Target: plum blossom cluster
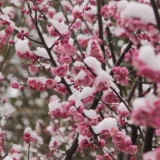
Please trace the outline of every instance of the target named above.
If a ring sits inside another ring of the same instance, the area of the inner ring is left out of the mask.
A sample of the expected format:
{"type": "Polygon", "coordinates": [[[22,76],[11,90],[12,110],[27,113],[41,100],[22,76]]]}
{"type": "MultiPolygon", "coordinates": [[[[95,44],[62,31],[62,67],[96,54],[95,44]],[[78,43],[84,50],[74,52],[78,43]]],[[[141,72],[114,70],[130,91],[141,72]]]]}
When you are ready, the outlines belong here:
{"type": "Polygon", "coordinates": [[[50,89],[55,87],[57,82],[55,82],[57,81],[52,79],[48,79],[45,77],[29,77],[28,80],[28,85],[29,85],[31,89],[41,91],[45,91],[46,89],[50,89]]]}
{"type": "Polygon", "coordinates": [[[18,159],[19,160],[22,156],[23,149],[21,145],[13,144],[13,145],[10,152],[11,153],[9,157],[13,159],[11,160],[18,159]]]}
{"type": "Polygon", "coordinates": [[[119,67],[113,67],[112,71],[114,75],[115,80],[119,83],[124,86],[128,84],[128,69],[125,67],[121,67],[117,66],[119,67]]]}
{"type": "Polygon", "coordinates": [[[108,19],[113,16],[115,15],[116,9],[114,6],[108,5],[106,5],[101,8],[101,12],[100,12],[102,16],[106,19],[108,19]]]}
{"type": "Polygon", "coordinates": [[[93,37],[89,40],[87,50],[86,50],[88,55],[94,57],[102,63],[104,63],[104,58],[103,53],[100,47],[102,45],[102,41],[97,37],[95,36],[93,37]]]}
{"type": "Polygon", "coordinates": [[[156,128],[160,128],[159,121],[159,104],[160,102],[159,97],[156,96],[152,93],[150,93],[145,96],[146,97],[141,98],[137,98],[133,103],[133,107],[134,107],[131,115],[133,122],[136,125],[143,125],[150,126],[156,128]]]}
{"type": "Polygon", "coordinates": [[[32,129],[28,127],[27,127],[24,132],[23,137],[23,138],[26,143],[30,143],[34,141],[33,132],[32,134],[32,129]]]}
{"type": "Polygon", "coordinates": [[[10,37],[12,36],[14,29],[14,28],[6,24],[3,24],[5,28],[4,32],[3,29],[0,33],[1,38],[0,39],[0,47],[4,46],[7,42],[10,44],[13,44],[15,42],[10,40],[11,41],[8,41],[10,37]]]}
{"type": "Polygon", "coordinates": [[[135,51],[134,49],[133,63],[136,67],[139,73],[144,76],[148,78],[154,82],[159,82],[160,78],[159,67],[160,69],[159,63],[156,62],[158,62],[160,58],[159,57],[159,53],[157,56],[156,54],[153,47],[150,45],[144,45],[146,46],[142,46],[138,52],[137,48],[135,51]],[[147,57],[146,55],[147,53],[147,57]]]}
{"type": "Polygon", "coordinates": [[[67,65],[69,64],[64,64],[58,67],[53,69],[52,72],[54,76],[65,77],[68,71],[69,66],[67,65]]]}
{"type": "Polygon", "coordinates": [[[105,153],[103,156],[99,155],[96,155],[96,160],[104,160],[104,158],[108,160],[112,160],[112,155],[110,154],[105,153]]]}
{"type": "Polygon", "coordinates": [[[52,118],[54,119],[56,117],[60,117],[65,119],[66,118],[70,115],[69,112],[69,110],[71,106],[67,103],[61,103],[63,104],[59,103],[59,100],[54,100],[56,101],[51,101],[48,105],[49,109],[49,113],[52,118]]]}
{"type": "Polygon", "coordinates": [[[130,2],[123,11],[121,15],[121,26],[124,26],[125,30],[130,32],[134,31],[138,29],[147,31],[148,32],[153,33],[153,31],[158,30],[155,27],[157,24],[153,10],[151,6],[146,4],[141,4],[133,2],[130,2]],[[136,13],[132,11],[136,8],[136,13]],[[141,14],[141,12],[145,12],[145,14],[141,14]]]}
{"type": "Polygon", "coordinates": [[[100,132],[102,136],[106,138],[111,137],[112,137],[112,141],[116,148],[123,152],[125,152],[131,154],[135,154],[137,151],[137,147],[136,145],[132,145],[132,142],[129,136],[122,132],[118,130],[117,123],[116,119],[112,118],[106,118],[100,122],[97,126],[93,127],[93,129],[96,134],[100,134],[100,132]]]}
{"type": "Polygon", "coordinates": [[[104,91],[103,98],[104,102],[108,103],[109,104],[116,103],[120,102],[119,101],[117,97],[113,91],[109,88],[107,91],[104,91]]]}
{"type": "Polygon", "coordinates": [[[119,115],[118,122],[120,126],[122,126],[126,124],[127,122],[125,120],[126,117],[129,116],[129,111],[125,104],[122,102],[121,102],[118,107],[117,109],[118,117],[119,115]]]}

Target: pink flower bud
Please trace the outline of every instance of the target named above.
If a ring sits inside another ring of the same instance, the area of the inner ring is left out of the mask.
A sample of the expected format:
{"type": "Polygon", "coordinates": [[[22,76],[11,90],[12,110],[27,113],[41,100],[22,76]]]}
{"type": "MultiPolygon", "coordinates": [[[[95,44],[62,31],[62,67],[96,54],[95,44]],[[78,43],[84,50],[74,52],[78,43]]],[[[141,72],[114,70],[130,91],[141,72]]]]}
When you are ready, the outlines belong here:
{"type": "Polygon", "coordinates": [[[33,135],[32,137],[32,132],[31,127],[30,129],[29,127],[25,129],[23,136],[23,140],[27,143],[33,142],[34,140],[33,135]]]}
{"type": "Polygon", "coordinates": [[[20,89],[22,92],[24,90],[24,86],[21,86],[20,89]]]}
{"type": "Polygon", "coordinates": [[[27,32],[26,32],[23,34],[27,37],[29,37],[29,33],[27,32]]]}
{"type": "Polygon", "coordinates": [[[105,145],[105,140],[104,139],[100,139],[99,143],[101,148],[103,148],[105,145]]]}
{"type": "Polygon", "coordinates": [[[19,89],[19,84],[17,83],[13,83],[11,84],[12,88],[19,89]]]}
{"type": "Polygon", "coordinates": [[[42,86],[39,90],[41,92],[43,92],[47,90],[46,87],[42,86]]]}
{"type": "Polygon", "coordinates": [[[58,45],[59,43],[60,42],[56,41],[55,40],[54,45],[58,45]]]}
{"type": "Polygon", "coordinates": [[[39,60],[38,59],[37,56],[33,55],[35,54],[31,54],[30,53],[29,58],[35,61],[39,60]]]}
{"type": "Polygon", "coordinates": [[[4,4],[2,3],[4,2],[0,1],[0,7],[4,4]]]}
{"type": "Polygon", "coordinates": [[[4,98],[1,99],[2,104],[6,103],[6,99],[4,98]]]}
{"type": "Polygon", "coordinates": [[[56,68],[52,69],[52,72],[54,76],[64,77],[67,73],[69,68],[68,64],[64,64],[56,68]]]}

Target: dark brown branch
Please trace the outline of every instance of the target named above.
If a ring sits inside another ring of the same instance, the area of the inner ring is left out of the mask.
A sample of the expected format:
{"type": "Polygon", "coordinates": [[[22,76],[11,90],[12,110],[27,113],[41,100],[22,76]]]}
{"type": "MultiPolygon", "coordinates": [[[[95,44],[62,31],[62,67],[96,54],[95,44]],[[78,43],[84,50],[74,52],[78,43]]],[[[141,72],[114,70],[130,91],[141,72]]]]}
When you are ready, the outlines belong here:
{"type": "Polygon", "coordinates": [[[160,18],[157,7],[155,1],[156,0],[151,0],[151,2],[154,12],[156,18],[158,30],[160,31],[160,18]]]}
{"type": "Polygon", "coordinates": [[[93,140],[95,144],[98,148],[101,155],[105,154],[104,153],[104,150],[103,152],[102,148],[99,147],[98,142],[98,138],[96,134],[95,135],[94,131],[91,126],[89,126],[89,130],[92,136],[93,140]]]}
{"type": "Polygon", "coordinates": [[[25,37],[31,41],[37,43],[37,44],[41,44],[42,46],[42,42],[40,42],[29,37],[26,37],[24,34],[24,38],[25,37]]]}
{"type": "Polygon", "coordinates": [[[76,138],[75,138],[73,143],[69,150],[67,150],[67,154],[64,160],[71,160],[73,156],[73,155],[75,152],[78,146],[78,140],[79,134],[77,134],[76,138]]]}
{"type": "Polygon", "coordinates": [[[99,113],[102,119],[104,119],[105,118],[101,110],[100,109],[99,113]]]}
{"type": "MultiPolygon", "coordinates": [[[[97,0],[97,9],[98,19],[99,33],[99,38],[102,40],[103,44],[101,45],[101,49],[103,53],[104,59],[105,62],[106,60],[106,58],[104,46],[103,33],[103,27],[101,13],[100,15],[101,9],[101,0],[97,0]]],[[[102,67],[105,71],[105,64],[106,63],[102,64],[102,67]]]]}
{"type": "MultiPolygon", "coordinates": [[[[152,150],[152,142],[154,130],[152,127],[147,127],[145,136],[143,149],[143,153],[145,153],[152,150]]],[[[154,83],[154,94],[157,94],[155,93],[156,87],[156,86],[154,83]]],[[[141,76],[140,78],[142,79],[141,76]]]]}
{"type": "Polygon", "coordinates": [[[131,71],[130,70],[129,75],[130,75],[134,73],[136,73],[137,70],[136,69],[131,71]]]}
{"type": "Polygon", "coordinates": [[[154,130],[153,128],[149,127],[148,127],[146,131],[144,143],[143,149],[143,153],[145,153],[152,150],[152,141],[154,130]]]}
{"type": "Polygon", "coordinates": [[[131,111],[131,110],[125,101],[117,92],[113,87],[110,87],[112,90],[117,96],[120,100],[122,102],[123,102],[125,106],[126,106],[130,113],[131,111]]]}
{"type": "Polygon", "coordinates": [[[101,100],[107,107],[109,109],[117,115],[117,112],[113,109],[106,103],[102,100],[101,100]]]}
{"type": "Polygon", "coordinates": [[[126,100],[127,100],[128,103],[130,103],[131,99],[132,98],[136,88],[138,85],[138,81],[137,83],[138,78],[136,78],[136,83],[135,81],[131,88],[128,96],[126,100]]]}
{"type": "Polygon", "coordinates": [[[131,135],[132,144],[135,145],[137,140],[138,134],[137,136],[138,127],[134,125],[131,125],[132,134],[131,135]]]}
{"type": "Polygon", "coordinates": [[[103,6],[105,5],[105,1],[103,0],[101,0],[102,7],[103,6]]]}
{"type": "Polygon", "coordinates": [[[131,41],[130,41],[127,46],[123,52],[120,56],[118,60],[116,61],[115,66],[119,66],[120,64],[123,60],[125,55],[129,50],[133,44],[131,41]]]}
{"type": "Polygon", "coordinates": [[[117,157],[117,160],[123,160],[123,154],[120,150],[117,157]]]}
{"type": "Polygon", "coordinates": [[[54,67],[57,67],[57,65],[53,58],[52,54],[51,56],[51,51],[48,47],[43,37],[43,35],[42,35],[37,23],[35,23],[36,28],[39,36],[47,52],[54,67]]]}
{"type": "Polygon", "coordinates": [[[90,109],[94,109],[95,110],[102,96],[103,92],[101,90],[100,94],[98,91],[96,94],[94,98],[93,102],[90,107],[90,109]]]}
{"type": "MultiPolygon", "coordinates": [[[[143,88],[142,83],[139,82],[138,89],[139,92],[139,97],[143,97],[143,95],[140,95],[142,92],[143,94],[143,88]]],[[[142,77],[139,77],[139,81],[142,81],[142,77]]]]}
{"type": "Polygon", "coordinates": [[[135,82],[143,84],[153,84],[153,82],[142,81],[130,80],[128,81],[131,82],[135,82]]]}
{"type": "Polygon", "coordinates": [[[28,145],[28,160],[29,160],[29,159],[30,149],[29,151],[30,147],[30,142],[28,145]]]}
{"type": "Polygon", "coordinates": [[[80,60],[81,58],[81,60],[90,72],[91,72],[94,77],[98,76],[95,74],[97,73],[94,73],[88,65],[84,62],[83,61],[83,60],[76,52],[76,56],[77,55],[80,60]]]}
{"type": "Polygon", "coordinates": [[[70,96],[71,94],[72,96],[72,92],[69,86],[65,80],[64,78],[61,78],[62,83],[64,84],[67,89],[67,90],[70,96]]]}
{"type": "MultiPolygon", "coordinates": [[[[138,79],[139,81],[142,80],[141,77],[137,77],[135,80],[134,84],[132,86],[129,94],[126,100],[127,100],[128,103],[130,103],[131,99],[133,96],[135,90],[137,86],[138,86],[139,90],[139,94],[140,93],[143,91],[142,88],[142,84],[143,83],[138,83],[138,79]],[[139,84],[139,87],[138,85],[139,84]]],[[[132,123],[131,128],[132,131],[131,136],[132,144],[135,145],[138,137],[138,129],[143,140],[144,140],[143,134],[140,128],[141,127],[138,127],[133,124],[132,123]]],[[[131,155],[128,155],[128,160],[129,160],[131,155]]]]}
{"type": "Polygon", "coordinates": [[[115,55],[112,41],[112,36],[109,28],[107,25],[106,29],[108,41],[111,54],[113,63],[114,65],[116,63],[116,59],[115,55]]]}

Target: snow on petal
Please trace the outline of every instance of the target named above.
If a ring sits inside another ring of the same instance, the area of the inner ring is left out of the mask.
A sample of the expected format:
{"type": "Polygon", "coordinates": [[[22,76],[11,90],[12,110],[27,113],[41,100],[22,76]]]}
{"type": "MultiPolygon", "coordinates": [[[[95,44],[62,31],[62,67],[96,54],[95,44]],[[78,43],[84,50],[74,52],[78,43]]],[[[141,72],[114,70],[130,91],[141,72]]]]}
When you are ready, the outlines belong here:
{"type": "Polygon", "coordinates": [[[150,68],[154,70],[160,70],[160,62],[159,64],[160,60],[160,54],[156,55],[155,54],[154,48],[150,45],[147,45],[143,46],[140,48],[138,58],[143,62],[150,68]]]}
{"type": "Polygon", "coordinates": [[[15,45],[15,50],[21,52],[22,53],[26,53],[24,52],[30,51],[30,49],[28,45],[28,40],[25,40],[21,41],[23,40],[18,40],[16,44],[15,45]]]}
{"type": "Polygon", "coordinates": [[[94,131],[96,134],[100,134],[102,132],[100,131],[107,130],[110,132],[112,128],[117,129],[118,131],[117,120],[114,118],[107,118],[103,119],[97,126],[94,126],[92,127],[94,131]]]}
{"type": "Polygon", "coordinates": [[[50,111],[54,110],[58,108],[61,108],[61,104],[60,104],[58,99],[54,101],[52,101],[48,104],[49,110],[50,111]]]}
{"type": "Polygon", "coordinates": [[[91,109],[87,110],[86,108],[83,112],[85,115],[86,116],[91,119],[95,119],[99,117],[98,116],[95,110],[91,109]]]}
{"type": "Polygon", "coordinates": [[[7,156],[3,159],[6,160],[13,160],[13,158],[9,156],[7,156]]]}
{"type": "Polygon", "coordinates": [[[123,12],[122,11],[121,16],[122,18],[126,17],[133,18],[138,18],[145,23],[150,24],[157,25],[157,24],[154,13],[153,8],[149,5],[144,4],[140,3],[138,3],[131,1],[133,2],[129,2],[127,6],[123,12]]]}
{"type": "Polygon", "coordinates": [[[78,98],[83,99],[91,95],[92,93],[92,88],[88,87],[85,87],[80,94],[80,97],[78,98]]]}
{"type": "Polygon", "coordinates": [[[98,74],[98,71],[101,70],[101,64],[96,58],[92,57],[87,57],[87,59],[86,57],[84,61],[89,67],[94,69],[96,74],[98,74]]]}
{"type": "Polygon", "coordinates": [[[123,1],[119,1],[117,4],[117,12],[121,12],[127,7],[128,3],[128,1],[124,0],[123,1]]]}
{"type": "Polygon", "coordinates": [[[32,80],[41,81],[44,85],[47,79],[44,75],[43,77],[28,77],[28,82],[32,80]]]}
{"type": "Polygon", "coordinates": [[[124,118],[129,115],[129,112],[127,108],[123,102],[121,102],[118,107],[117,110],[119,116],[124,118]]]}
{"type": "Polygon", "coordinates": [[[51,24],[53,24],[54,27],[62,34],[63,33],[64,34],[68,33],[69,29],[68,31],[68,26],[64,24],[64,21],[60,22],[57,20],[52,19],[50,20],[51,24]]]}
{"type": "Polygon", "coordinates": [[[37,50],[33,52],[38,56],[43,57],[48,59],[49,57],[47,52],[44,48],[38,47],[37,46],[37,50]]]}

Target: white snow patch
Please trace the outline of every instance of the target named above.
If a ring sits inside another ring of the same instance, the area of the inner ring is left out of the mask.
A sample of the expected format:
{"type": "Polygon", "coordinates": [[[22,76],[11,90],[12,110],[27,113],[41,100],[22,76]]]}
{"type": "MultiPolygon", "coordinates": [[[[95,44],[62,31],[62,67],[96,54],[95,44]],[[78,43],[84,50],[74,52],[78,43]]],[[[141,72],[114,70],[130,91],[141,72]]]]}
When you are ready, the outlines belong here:
{"type": "Polygon", "coordinates": [[[107,118],[103,119],[97,126],[94,126],[92,127],[94,131],[96,134],[100,134],[102,132],[100,131],[107,130],[109,131],[113,128],[118,129],[117,124],[117,120],[114,118],[107,118]]]}
{"type": "Polygon", "coordinates": [[[148,24],[158,25],[157,24],[153,9],[151,6],[145,4],[133,2],[134,1],[130,2],[129,2],[127,6],[123,12],[122,11],[121,16],[122,20],[125,17],[134,18],[138,18],[142,21],[148,24]]]}

